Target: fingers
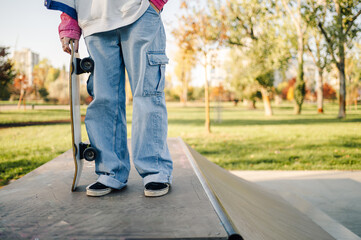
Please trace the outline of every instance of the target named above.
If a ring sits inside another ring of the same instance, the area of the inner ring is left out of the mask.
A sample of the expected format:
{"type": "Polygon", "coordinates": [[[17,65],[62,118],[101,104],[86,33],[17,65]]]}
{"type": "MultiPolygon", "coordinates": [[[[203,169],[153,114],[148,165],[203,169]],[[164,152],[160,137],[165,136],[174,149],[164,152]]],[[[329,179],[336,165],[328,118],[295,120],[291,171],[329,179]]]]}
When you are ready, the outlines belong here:
{"type": "MultiPolygon", "coordinates": [[[[67,37],[63,37],[61,40],[62,47],[63,51],[69,54],[71,54],[70,42],[71,39],[67,37]]],[[[79,46],[79,40],[73,40],[74,42],[74,48],[75,52],[78,52],[79,46]]]]}
{"type": "Polygon", "coordinates": [[[66,37],[63,37],[61,40],[62,47],[63,51],[69,54],[71,54],[71,50],[69,45],[70,43],[70,38],[66,37]]]}
{"type": "Polygon", "coordinates": [[[74,48],[75,52],[78,52],[79,46],[79,40],[74,40],[74,48]]]}

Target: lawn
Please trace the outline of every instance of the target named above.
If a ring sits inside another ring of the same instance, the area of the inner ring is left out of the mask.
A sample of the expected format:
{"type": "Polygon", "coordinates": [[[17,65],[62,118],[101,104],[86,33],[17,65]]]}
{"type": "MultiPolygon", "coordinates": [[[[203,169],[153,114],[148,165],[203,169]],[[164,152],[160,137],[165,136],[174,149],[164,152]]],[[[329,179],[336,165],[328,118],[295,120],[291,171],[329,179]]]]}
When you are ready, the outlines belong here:
{"type": "MultiPolygon", "coordinates": [[[[248,110],[242,105],[235,107],[230,103],[225,103],[220,110],[216,103],[212,108],[212,133],[206,134],[204,124],[204,110],[201,104],[194,104],[184,107],[176,103],[169,103],[168,107],[169,115],[169,137],[176,137],[180,136],[190,145],[210,160],[227,169],[260,170],[327,170],[335,169],[344,170],[352,170],[361,169],[361,110],[348,110],[346,119],[336,119],[338,107],[334,104],[326,104],[325,109],[325,114],[317,114],[315,104],[305,104],[301,115],[294,115],[292,105],[286,103],[279,106],[273,106],[274,116],[265,118],[261,105],[258,110],[248,110]],[[219,111],[222,118],[217,117],[219,111]]],[[[0,186],[6,184],[12,179],[16,179],[71,148],[70,124],[59,124],[57,125],[20,127],[0,129],[0,182],[0,186]]],[[[6,123],[14,121],[43,121],[68,118],[69,112],[65,110],[22,110],[18,111],[0,111],[0,123],[6,123]]],[[[131,122],[131,110],[128,106],[128,123],[131,122]]],[[[130,124],[127,131],[130,138],[130,124]]],[[[82,134],[86,137],[85,128],[82,134]]]]}
{"type": "MultiPolygon", "coordinates": [[[[63,120],[70,120],[70,115],[69,110],[63,109],[45,109],[23,110],[24,109],[16,110],[3,110],[2,111],[0,107],[0,127],[3,125],[15,123],[34,122],[52,121],[63,120]]],[[[85,115],[86,111],[86,107],[81,107],[81,115],[85,115]]]]}
{"type": "MultiPolygon", "coordinates": [[[[361,111],[349,110],[347,118],[341,120],[336,118],[338,108],[334,105],[326,105],[326,113],[321,115],[316,113],[316,106],[310,104],[305,106],[302,115],[294,115],[292,105],[283,105],[279,107],[274,107],[274,117],[265,117],[262,110],[247,110],[243,108],[236,108],[229,105],[222,108],[222,123],[212,122],[212,134],[207,134],[203,131],[203,108],[169,108],[169,136],[175,136],[179,135],[190,145],[210,160],[227,169],[258,170],[327,170],[335,169],[342,170],[361,169],[361,111]]],[[[216,119],[217,114],[214,110],[212,119],[216,119]]]]}

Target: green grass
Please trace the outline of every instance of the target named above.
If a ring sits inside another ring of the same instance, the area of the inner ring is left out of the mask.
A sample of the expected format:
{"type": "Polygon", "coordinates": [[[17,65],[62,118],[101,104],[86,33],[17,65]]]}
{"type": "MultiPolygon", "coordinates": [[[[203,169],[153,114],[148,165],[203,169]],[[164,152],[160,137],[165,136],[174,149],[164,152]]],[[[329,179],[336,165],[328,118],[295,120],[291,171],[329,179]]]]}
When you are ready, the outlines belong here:
{"type": "MultiPolygon", "coordinates": [[[[305,105],[302,115],[294,115],[292,105],[284,105],[280,107],[274,107],[274,117],[265,117],[262,110],[247,110],[241,107],[235,108],[229,105],[223,108],[221,123],[212,122],[212,134],[206,134],[204,130],[204,122],[202,118],[204,113],[203,108],[189,108],[169,109],[169,135],[174,137],[178,134],[190,145],[210,160],[227,169],[258,170],[326,170],[334,169],[345,170],[361,169],[361,111],[350,110],[346,119],[341,120],[336,118],[337,114],[337,105],[326,105],[326,114],[318,115],[314,105],[305,105]]],[[[217,118],[214,110],[213,119],[217,118]]]]}
{"type": "Polygon", "coordinates": [[[9,110],[5,111],[0,111],[0,124],[18,123],[23,122],[29,122],[48,121],[59,120],[70,119],[69,111],[65,110],[25,110],[27,111],[21,110],[9,110]]]}
{"type": "MultiPolygon", "coordinates": [[[[256,170],[327,170],[335,169],[344,170],[361,170],[361,110],[348,110],[346,119],[337,119],[338,105],[329,104],[325,105],[325,114],[317,114],[315,105],[305,103],[302,115],[293,115],[293,104],[283,104],[278,107],[274,106],[274,117],[265,117],[262,109],[254,110],[248,110],[242,106],[235,107],[230,103],[224,104],[222,108],[222,122],[212,121],[212,133],[206,134],[204,124],[204,109],[202,105],[193,104],[188,107],[182,107],[178,104],[170,103],[168,107],[169,119],[169,137],[181,136],[186,142],[210,160],[227,169],[256,170]]],[[[7,184],[11,179],[15,179],[23,175],[71,148],[70,128],[69,124],[46,126],[35,126],[0,129],[0,185],[7,184]]],[[[65,110],[0,111],[0,123],[32,121],[44,121],[68,118],[69,112],[65,110]]],[[[131,110],[128,106],[128,137],[130,137],[131,110]]],[[[216,107],[212,106],[212,120],[217,118],[216,107]]],[[[82,133],[86,139],[85,127],[82,133]]]]}
{"type": "Polygon", "coordinates": [[[57,125],[53,126],[41,126],[23,127],[0,129],[0,149],[1,153],[0,158],[0,186],[8,183],[12,179],[16,179],[36,168],[66,151],[71,148],[70,126],[66,125],[57,125]]]}
{"type": "MultiPolygon", "coordinates": [[[[50,103],[48,103],[41,100],[32,100],[30,101],[26,101],[26,105],[28,106],[35,105],[35,106],[40,105],[53,105],[50,103]]],[[[0,105],[18,105],[18,100],[12,100],[14,101],[6,100],[0,100],[0,105]]],[[[21,108],[23,108],[23,101],[21,104],[21,108]]]]}
{"type": "MultiPolygon", "coordinates": [[[[70,115],[69,110],[57,109],[45,109],[25,110],[19,109],[21,110],[1,110],[0,113],[0,124],[18,123],[29,122],[41,122],[46,121],[63,120],[70,119],[70,115]]],[[[81,110],[81,114],[85,115],[86,111],[86,107],[82,107],[81,110]]]]}

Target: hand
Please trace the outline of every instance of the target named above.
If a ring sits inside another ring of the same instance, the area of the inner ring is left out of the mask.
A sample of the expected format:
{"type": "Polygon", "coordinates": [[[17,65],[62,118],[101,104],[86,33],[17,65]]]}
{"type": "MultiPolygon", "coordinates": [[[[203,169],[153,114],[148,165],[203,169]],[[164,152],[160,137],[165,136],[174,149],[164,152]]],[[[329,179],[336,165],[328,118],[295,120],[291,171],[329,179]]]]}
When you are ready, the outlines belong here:
{"type": "Polygon", "coordinates": [[[150,5],[155,9],[158,14],[159,14],[160,10],[151,2],[150,1],[150,5]]]}
{"type": "Polygon", "coordinates": [[[73,40],[74,42],[74,51],[77,52],[78,52],[79,44],[79,40],[73,39],[71,39],[67,37],[63,37],[61,40],[62,47],[63,51],[69,54],[71,54],[71,49],[69,45],[70,44],[70,40],[73,40]]]}

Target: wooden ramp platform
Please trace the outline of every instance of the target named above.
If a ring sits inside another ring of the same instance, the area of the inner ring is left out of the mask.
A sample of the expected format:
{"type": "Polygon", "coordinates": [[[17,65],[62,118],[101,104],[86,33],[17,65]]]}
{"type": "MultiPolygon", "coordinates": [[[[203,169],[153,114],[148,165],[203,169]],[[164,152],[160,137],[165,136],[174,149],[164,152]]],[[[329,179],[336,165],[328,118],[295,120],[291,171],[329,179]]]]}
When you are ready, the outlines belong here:
{"type": "Polygon", "coordinates": [[[235,177],[207,160],[188,146],[179,138],[172,138],[168,142],[174,163],[174,176],[172,188],[168,195],[158,198],[145,198],[141,179],[133,168],[130,175],[128,186],[124,189],[99,198],[87,197],[84,188],[98,177],[94,173],[94,164],[86,162],[78,191],[70,192],[74,168],[70,150],[0,190],[0,239],[190,239],[243,239],[283,239],[287,240],[298,239],[333,239],[330,235],[297,210],[293,208],[279,197],[265,191],[256,185],[235,177]]]}

